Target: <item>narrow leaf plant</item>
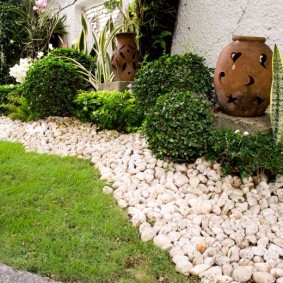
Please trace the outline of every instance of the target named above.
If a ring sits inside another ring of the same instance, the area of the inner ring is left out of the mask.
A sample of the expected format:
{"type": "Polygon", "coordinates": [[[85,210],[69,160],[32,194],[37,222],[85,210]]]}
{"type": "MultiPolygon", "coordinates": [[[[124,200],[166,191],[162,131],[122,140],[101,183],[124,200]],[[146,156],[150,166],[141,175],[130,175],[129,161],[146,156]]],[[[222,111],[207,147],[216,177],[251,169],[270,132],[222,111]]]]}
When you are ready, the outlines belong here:
{"type": "Polygon", "coordinates": [[[272,82],[270,100],[270,105],[271,121],[272,129],[275,141],[277,145],[283,142],[283,137],[283,63],[280,52],[276,44],[273,51],[272,69],[272,82]]]}

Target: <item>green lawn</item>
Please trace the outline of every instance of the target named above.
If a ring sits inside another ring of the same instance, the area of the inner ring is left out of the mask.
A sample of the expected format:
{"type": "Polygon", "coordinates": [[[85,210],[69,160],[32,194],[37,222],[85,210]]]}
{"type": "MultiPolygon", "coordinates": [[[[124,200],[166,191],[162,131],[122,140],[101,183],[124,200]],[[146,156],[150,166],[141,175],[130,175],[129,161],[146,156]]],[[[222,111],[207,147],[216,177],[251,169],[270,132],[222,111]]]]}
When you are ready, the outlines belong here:
{"type": "Polygon", "coordinates": [[[157,278],[163,277],[165,282],[200,282],[195,278],[188,279],[176,272],[174,266],[170,261],[168,254],[155,247],[152,243],[144,243],[140,241],[137,229],[132,227],[125,212],[117,206],[112,196],[102,194],[102,188],[105,184],[99,177],[99,173],[91,166],[90,162],[69,157],[63,158],[55,156],[26,153],[20,144],[0,142],[0,261],[13,267],[25,270],[66,282],[157,282],[157,278]]]}

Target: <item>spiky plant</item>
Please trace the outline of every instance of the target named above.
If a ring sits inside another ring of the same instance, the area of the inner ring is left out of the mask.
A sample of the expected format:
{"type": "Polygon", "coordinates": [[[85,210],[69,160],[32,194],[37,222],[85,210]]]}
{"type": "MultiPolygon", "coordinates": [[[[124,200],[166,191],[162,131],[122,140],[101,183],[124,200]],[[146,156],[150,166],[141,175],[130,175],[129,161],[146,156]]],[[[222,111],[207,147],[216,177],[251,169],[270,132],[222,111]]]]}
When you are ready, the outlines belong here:
{"type": "Polygon", "coordinates": [[[277,145],[283,142],[283,137],[283,63],[281,55],[277,45],[275,45],[273,54],[272,65],[272,83],[270,99],[270,103],[271,121],[272,129],[275,141],[277,145]]]}

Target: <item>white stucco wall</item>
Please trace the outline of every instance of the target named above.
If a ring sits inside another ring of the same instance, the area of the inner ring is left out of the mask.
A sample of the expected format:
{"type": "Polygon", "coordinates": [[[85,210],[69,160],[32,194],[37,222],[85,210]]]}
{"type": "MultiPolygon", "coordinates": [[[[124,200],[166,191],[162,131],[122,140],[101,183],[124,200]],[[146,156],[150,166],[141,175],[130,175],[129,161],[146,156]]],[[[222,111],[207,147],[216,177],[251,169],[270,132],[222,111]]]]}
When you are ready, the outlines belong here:
{"type": "Polygon", "coordinates": [[[196,53],[205,57],[208,65],[214,68],[221,50],[232,40],[232,34],[241,35],[245,35],[262,36],[267,38],[266,42],[272,49],[276,42],[283,53],[283,0],[224,0],[220,1],[210,0],[181,0],[176,28],[173,39],[172,54],[190,51],[196,53]]]}
{"type": "MultiPolygon", "coordinates": [[[[73,42],[77,40],[79,36],[80,32],[82,28],[81,23],[81,12],[86,9],[103,4],[106,1],[102,0],[77,0],[77,2],[69,7],[63,10],[62,13],[67,15],[67,18],[65,23],[68,34],[65,40],[69,47],[70,46],[71,46],[73,42]]],[[[75,1],[73,0],[52,0],[52,4],[54,7],[58,7],[62,8],[67,6],[73,3],[75,1]]]]}
{"type": "MultiPolygon", "coordinates": [[[[66,26],[66,31],[69,33],[65,36],[64,40],[70,47],[78,38],[82,28],[81,23],[81,12],[83,11],[102,4],[108,0],[77,0],[74,4],[74,0],[47,0],[47,2],[50,2],[55,9],[68,7],[62,11],[61,14],[66,14],[67,16],[65,24],[66,26]]],[[[122,0],[122,8],[125,9],[130,3],[135,0],[122,0]]]]}
{"type": "Polygon", "coordinates": [[[123,9],[127,8],[134,0],[122,0],[122,5],[123,9]]]}

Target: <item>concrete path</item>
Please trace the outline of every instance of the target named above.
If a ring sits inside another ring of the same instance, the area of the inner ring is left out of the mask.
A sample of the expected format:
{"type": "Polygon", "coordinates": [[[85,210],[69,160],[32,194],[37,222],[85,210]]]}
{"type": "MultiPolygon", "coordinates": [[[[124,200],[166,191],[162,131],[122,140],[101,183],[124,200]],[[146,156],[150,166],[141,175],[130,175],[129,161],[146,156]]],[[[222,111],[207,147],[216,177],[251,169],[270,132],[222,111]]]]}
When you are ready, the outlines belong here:
{"type": "Polygon", "coordinates": [[[3,283],[60,283],[60,282],[52,280],[49,278],[45,277],[41,277],[28,272],[22,271],[16,271],[12,269],[12,268],[6,265],[2,264],[0,264],[0,282],[3,283]]]}

